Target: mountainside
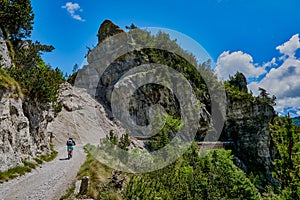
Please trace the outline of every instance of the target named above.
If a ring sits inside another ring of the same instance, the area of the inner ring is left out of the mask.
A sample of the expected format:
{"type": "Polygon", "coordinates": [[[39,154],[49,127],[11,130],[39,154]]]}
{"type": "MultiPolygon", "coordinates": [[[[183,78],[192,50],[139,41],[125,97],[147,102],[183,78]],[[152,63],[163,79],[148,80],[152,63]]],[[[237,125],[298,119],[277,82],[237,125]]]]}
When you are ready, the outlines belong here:
{"type": "MultiPolygon", "coordinates": [[[[196,93],[198,99],[204,106],[200,108],[198,115],[200,116],[197,138],[201,140],[211,128],[211,104],[209,95],[203,79],[194,75],[200,73],[197,71],[193,71],[193,67],[185,60],[172,53],[161,50],[145,49],[130,51],[121,56],[116,58],[104,71],[100,70],[99,66],[105,65],[106,52],[100,42],[105,42],[105,38],[109,38],[114,35],[122,32],[119,27],[107,20],[99,27],[98,38],[99,44],[92,50],[88,54],[88,65],[79,71],[76,84],[80,87],[86,88],[90,94],[96,98],[104,107],[111,118],[112,116],[112,94],[117,84],[126,73],[138,66],[151,63],[158,63],[167,65],[182,73],[188,79],[196,93]],[[97,82],[90,82],[94,80],[100,80],[97,82]]],[[[237,80],[237,83],[231,83],[233,87],[237,87],[236,93],[231,93],[227,92],[226,113],[226,122],[220,140],[227,142],[231,142],[232,145],[228,148],[232,149],[236,157],[237,162],[245,171],[249,173],[253,171],[263,173],[267,182],[274,182],[271,176],[272,164],[274,157],[274,146],[271,141],[271,136],[269,130],[269,124],[275,116],[273,107],[258,98],[254,98],[248,93],[246,79],[237,80]],[[251,97],[251,99],[243,98],[237,98],[241,93],[251,97]]],[[[161,105],[169,115],[176,117],[180,117],[181,108],[175,95],[166,87],[154,84],[148,84],[139,88],[131,98],[129,107],[131,119],[138,125],[143,126],[147,125],[150,115],[149,108],[154,105],[161,105]]],[[[163,38],[168,41],[168,34],[158,33],[155,39],[159,42],[163,38]]],[[[212,73],[208,71],[200,65],[199,69],[204,71],[207,77],[213,77],[212,73]]],[[[143,76],[146,81],[148,72],[136,73],[143,76]]],[[[168,44],[175,49],[181,47],[171,42],[168,44]]],[[[130,81],[128,88],[134,87],[130,81]]],[[[117,50],[123,46],[111,48],[117,50]]],[[[115,45],[111,40],[109,45],[115,45]]],[[[155,83],[155,77],[150,80],[155,83]]],[[[152,38],[149,35],[144,37],[152,38]]]]}
{"type": "Polygon", "coordinates": [[[260,172],[265,175],[266,182],[274,183],[272,176],[273,165],[272,163],[275,158],[275,147],[272,141],[271,134],[269,128],[269,123],[273,120],[276,115],[272,106],[257,101],[253,102],[249,100],[233,100],[229,98],[227,104],[227,118],[221,138],[224,141],[232,141],[233,145],[231,148],[236,157],[245,164],[238,163],[239,165],[248,167],[242,169],[246,172],[260,172]]]}
{"type": "Polygon", "coordinates": [[[296,126],[300,126],[300,117],[297,117],[293,118],[293,120],[296,126]]]}
{"type": "MultiPolygon", "coordinates": [[[[280,117],[275,113],[276,97],[271,95],[263,88],[258,88],[259,93],[256,97],[248,90],[246,77],[239,71],[227,81],[217,79],[211,60],[198,61],[198,56],[207,53],[200,49],[199,55],[194,55],[181,47],[179,42],[172,36],[185,40],[183,35],[178,32],[173,35],[172,31],[152,29],[142,30],[132,24],[124,30],[109,20],[105,20],[99,27],[97,35],[98,42],[93,49],[89,48],[86,56],[88,64],[79,69],[77,63],[73,69],[73,74],[69,76],[44,61],[42,55],[55,49],[52,45],[46,45],[31,39],[34,21],[34,15],[31,0],[8,0],[0,2],[0,177],[0,199],[256,199],[300,199],[300,125],[300,118],[280,117]],[[67,157],[66,142],[70,136],[76,141],[72,157],[67,157]],[[77,178],[75,190],[71,185],[77,178]],[[61,197],[66,190],[67,194],[61,197]]],[[[82,19],[74,11],[82,11],[78,3],[69,2],[61,8],[66,8],[73,18],[82,19]]],[[[194,51],[197,44],[192,42],[190,46],[194,51]]],[[[198,31],[197,27],[187,27],[198,31]]]]}

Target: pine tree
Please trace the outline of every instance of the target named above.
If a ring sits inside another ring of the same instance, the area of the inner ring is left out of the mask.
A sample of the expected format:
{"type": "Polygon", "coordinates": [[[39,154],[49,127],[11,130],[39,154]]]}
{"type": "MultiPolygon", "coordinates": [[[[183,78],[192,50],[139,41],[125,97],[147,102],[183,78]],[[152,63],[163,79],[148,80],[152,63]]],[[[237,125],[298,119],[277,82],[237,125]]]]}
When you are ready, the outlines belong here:
{"type": "Polygon", "coordinates": [[[292,120],[289,115],[285,118],[276,118],[273,123],[270,127],[272,132],[272,137],[275,144],[278,150],[279,156],[275,161],[275,171],[274,176],[280,183],[281,197],[287,199],[300,199],[300,157],[299,153],[300,149],[300,134],[299,129],[295,127],[293,120],[292,120]]]}
{"type": "Polygon", "coordinates": [[[0,26],[2,30],[8,32],[10,38],[6,38],[14,41],[16,40],[20,40],[24,38],[30,37],[32,29],[33,29],[33,23],[34,16],[30,0],[1,0],[0,3],[0,16],[1,14],[0,22],[0,26]]]}

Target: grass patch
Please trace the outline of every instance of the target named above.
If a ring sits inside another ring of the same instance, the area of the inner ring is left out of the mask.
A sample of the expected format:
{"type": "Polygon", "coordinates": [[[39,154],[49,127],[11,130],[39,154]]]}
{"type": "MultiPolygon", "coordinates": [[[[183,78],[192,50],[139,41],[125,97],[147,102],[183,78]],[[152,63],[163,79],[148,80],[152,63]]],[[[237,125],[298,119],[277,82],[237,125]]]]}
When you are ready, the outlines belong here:
{"type": "Polygon", "coordinates": [[[30,167],[28,168],[35,169],[38,165],[38,163],[29,162],[25,160],[24,159],[23,163],[25,167],[30,167]]]}
{"type": "Polygon", "coordinates": [[[22,90],[20,86],[16,80],[7,74],[5,70],[1,68],[0,69],[0,88],[4,90],[5,91],[15,91],[16,93],[16,97],[21,97],[22,99],[23,95],[22,90]]]}
{"type": "Polygon", "coordinates": [[[85,176],[89,176],[90,180],[90,183],[87,196],[96,199],[98,199],[103,183],[108,181],[111,176],[112,172],[112,169],[111,169],[106,166],[102,164],[95,158],[91,155],[87,149],[94,148],[90,145],[87,145],[83,148],[85,148],[85,152],[87,152],[87,156],[86,160],[83,164],[78,172],[77,176],[78,180],[82,179],[85,176]]]}
{"type": "Polygon", "coordinates": [[[9,180],[17,177],[23,175],[28,172],[31,172],[31,170],[36,168],[37,167],[37,163],[27,162],[29,161],[23,161],[23,166],[17,166],[15,167],[2,172],[0,172],[0,183],[2,183],[9,180]]]}
{"type": "Polygon", "coordinates": [[[35,162],[39,165],[43,164],[43,160],[42,160],[39,158],[34,158],[35,162]]]}
{"type": "Polygon", "coordinates": [[[112,169],[101,163],[93,156],[89,153],[88,149],[90,150],[97,147],[95,147],[88,144],[84,148],[87,155],[86,161],[83,164],[77,174],[77,179],[80,180],[85,176],[89,176],[90,180],[90,184],[88,190],[88,192],[86,196],[81,196],[79,195],[76,197],[81,198],[105,199],[107,200],[118,199],[123,199],[121,195],[118,191],[118,190],[110,186],[109,183],[113,173],[113,169],[112,169]]]}
{"type": "Polygon", "coordinates": [[[44,161],[49,162],[56,158],[56,157],[58,153],[59,152],[55,151],[54,147],[51,143],[50,147],[51,153],[50,155],[42,155],[39,157],[41,161],[44,161]]]}

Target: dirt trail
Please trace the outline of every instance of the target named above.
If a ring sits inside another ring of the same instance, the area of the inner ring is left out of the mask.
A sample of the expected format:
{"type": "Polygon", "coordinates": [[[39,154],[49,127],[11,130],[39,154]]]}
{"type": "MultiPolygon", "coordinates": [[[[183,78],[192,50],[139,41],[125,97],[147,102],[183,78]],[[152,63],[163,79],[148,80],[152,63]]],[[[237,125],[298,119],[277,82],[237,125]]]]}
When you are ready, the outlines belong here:
{"type": "Polygon", "coordinates": [[[63,194],[64,196],[66,190],[70,185],[76,178],[77,173],[80,167],[83,163],[85,159],[86,155],[84,152],[82,145],[76,145],[72,159],[67,160],[66,147],[60,147],[56,149],[58,151],[58,155],[53,161],[46,163],[42,164],[42,166],[25,175],[2,184],[0,184],[0,200],[22,199],[23,200],[55,200],[59,199],[63,194]]]}

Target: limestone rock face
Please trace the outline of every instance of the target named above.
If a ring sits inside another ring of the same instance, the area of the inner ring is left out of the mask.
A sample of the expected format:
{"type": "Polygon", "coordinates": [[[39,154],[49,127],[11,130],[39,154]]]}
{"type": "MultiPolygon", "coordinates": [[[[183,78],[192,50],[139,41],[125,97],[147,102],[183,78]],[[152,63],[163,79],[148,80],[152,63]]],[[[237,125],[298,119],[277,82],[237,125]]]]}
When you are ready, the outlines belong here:
{"type": "Polygon", "coordinates": [[[121,28],[113,23],[109,20],[105,20],[101,25],[98,31],[98,43],[100,43],[107,38],[116,34],[124,32],[121,28]]]}
{"type": "Polygon", "coordinates": [[[249,171],[260,171],[265,174],[268,181],[272,181],[271,173],[273,156],[273,152],[274,147],[271,141],[271,137],[269,129],[269,124],[275,116],[275,112],[273,107],[256,101],[254,102],[241,102],[237,101],[233,102],[229,101],[227,107],[227,120],[225,124],[225,129],[222,135],[222,139],[227,141],[231,141],[234,143],[233,147],[233,151],[238,158],[246,165],[249,171]]]}
{"type": "Polygon", "coordinates": [[[37,104],[27,102],[19,98],[12,98],[12,92],[5,92],[0,100],[0,171],[2,171],[15,166],[22,163],[23,159],[30,159],[42,154],[46,154],[50,152],[49,148],[50,140],[49,136],[45,134],[47,126],[49,119],[49,111],[41,111],[37,104]]]}
{"type": "Polygon", "coordinates": [[[2,30],[0,28],[0,67],[1,65],[5,67],[10,67],[12,63],[11,62],[11,58],[10,58],[8,49],[6,43],[2,30]]]}

